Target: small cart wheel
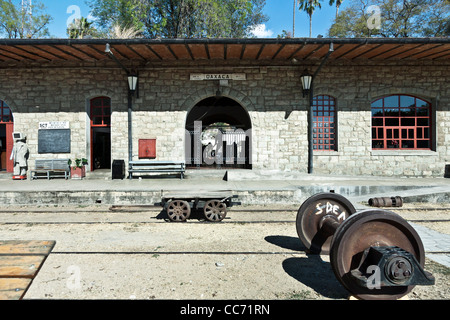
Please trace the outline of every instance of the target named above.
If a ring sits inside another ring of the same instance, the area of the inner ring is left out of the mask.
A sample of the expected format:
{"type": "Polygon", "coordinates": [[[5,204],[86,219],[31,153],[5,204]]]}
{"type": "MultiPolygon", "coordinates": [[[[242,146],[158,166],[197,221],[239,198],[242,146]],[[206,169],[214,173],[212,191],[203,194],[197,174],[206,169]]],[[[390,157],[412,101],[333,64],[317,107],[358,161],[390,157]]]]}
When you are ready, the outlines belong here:
{"type": "Polygon", "coordinates": [[[176,222],[182,222],[189,218],[191,211],[190,205],[187,201],[177,200],[173,200],[168,204],[167,211],[168,216],[171,221],[176,222]]]}
{"type": "Polygon", "coordinates": [[[223,220],[226,216],[227,212],[227,205],[219,200],[210,200],[205,203],[204,210],[204,214],[206,219],[212,222],[219,222],[223,220]]]}

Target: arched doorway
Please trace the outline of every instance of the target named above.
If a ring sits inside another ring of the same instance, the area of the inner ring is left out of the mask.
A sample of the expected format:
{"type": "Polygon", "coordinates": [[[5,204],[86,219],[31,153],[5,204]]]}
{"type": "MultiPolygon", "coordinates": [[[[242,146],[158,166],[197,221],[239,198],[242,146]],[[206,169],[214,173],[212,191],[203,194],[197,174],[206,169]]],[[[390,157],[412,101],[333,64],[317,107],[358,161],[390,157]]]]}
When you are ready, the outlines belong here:
{"type": "Polygon", "coordinates": [[[187,115],[186,126],[186,166],[192,168],[234,168],[251,169],[251,130],[252,126],[250,117],[246,110],[236,101],[227,97],[209,97],[197,103],[187,115]]]}
{"type": "Polygon", "coordinates": [[[0,171],[13,172],[13,161],[10,160],[10,155],[12,151],[14,145],[13,136],[14,126],[14,122],[12,112],[8,105],[4,101],[0,100],[0,171]]]}

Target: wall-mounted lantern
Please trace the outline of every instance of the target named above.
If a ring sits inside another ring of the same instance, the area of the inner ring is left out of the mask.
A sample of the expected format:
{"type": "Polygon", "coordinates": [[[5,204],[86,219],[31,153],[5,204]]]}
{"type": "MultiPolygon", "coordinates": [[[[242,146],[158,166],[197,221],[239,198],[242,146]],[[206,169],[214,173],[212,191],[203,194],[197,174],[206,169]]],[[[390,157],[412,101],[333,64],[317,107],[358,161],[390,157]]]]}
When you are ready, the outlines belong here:
{"type": "Polygon", "coordinates": [[[303,97],[306,97],[310,92],[312,82],[313,78],[313,74],[312,76],[306,68],[301,76],[301,81],[303,89],[303,97]]]}
{"type": "Polygon", "coordinates": [[[132,94],[136,91],[137,87],[138,80],[138,76],[134,75],[135,74],[132,74],[128,75],[128,82],[130,93],[132,93],[132,94]]]}

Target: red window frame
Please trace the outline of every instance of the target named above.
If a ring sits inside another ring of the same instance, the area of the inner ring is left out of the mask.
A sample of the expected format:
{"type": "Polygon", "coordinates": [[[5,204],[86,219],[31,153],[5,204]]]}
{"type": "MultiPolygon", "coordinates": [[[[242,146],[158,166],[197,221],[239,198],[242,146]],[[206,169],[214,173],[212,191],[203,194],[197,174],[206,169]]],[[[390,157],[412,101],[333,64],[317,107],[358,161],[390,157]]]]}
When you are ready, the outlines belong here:
{"type": "Polygon", "coordinates": [[[327,95],[318,95],[313,98],[313,149],[316,151],[335,151],[336,149],[337,126],[336,125],[336,100],[334,97],[327,95]]]}
{"type": "Polygon", "coordinates": [[[0,100],[0,123],[4,124],[5,123],[13,123],[13,117],[12,112],[8,105],[4,101],[0,100]]]}
{"type": "Polygon", "coordinates": [[[389,95],[373,101],[371,106],[372,114],[372,149],[377,150],[386,150],[390,149],[407,150],[431,150],[432,135],[431,103],[423,99],[410,95],[389,95]]]}
{"type": "Polygon", "coordinates": [[[111,127],[111,99],[108,97],[98,97],[90,100],[90,113],[91,127],[111,127]]]}

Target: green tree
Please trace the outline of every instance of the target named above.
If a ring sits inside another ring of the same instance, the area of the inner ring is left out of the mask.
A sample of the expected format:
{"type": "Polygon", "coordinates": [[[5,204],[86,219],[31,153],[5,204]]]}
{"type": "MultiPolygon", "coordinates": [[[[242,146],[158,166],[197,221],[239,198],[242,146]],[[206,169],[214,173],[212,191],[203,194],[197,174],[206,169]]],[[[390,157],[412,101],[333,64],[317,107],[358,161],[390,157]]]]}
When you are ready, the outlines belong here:
{"type": "Polygon", "coordinates": [[[88,37],[99,37],[99,33],[93,26],[93,22],[89,22],[86,18],[82,17],[79,19],[75,19],[69,26],[67,30],[67,33],[70,39],[82,39],[88,37]]]}
{"type": "Polygon", "coordinates": [[[347,9],[342,11],[336,19],[328,32],[329,37],[371,37],[375,36],[388,37],[425,37],[446,36],[450,35],[450,28],[449,24],[450,12],[450,0],[445,0],[353,0],[347,9]],[[379,9],[379,28],[369,28],[368,21],[370,22],[373,16],[373,12],[367,12],[370,5],[377,5],[379,9]]]}
{"type": "Polygon", "coordinates": [[[88,3],[92,9],[92,13],[97,19],[99,28],[109,29],[114,25],[119,25],[123,27],[131,27],[137,30],[141,30],[144,37],[151,38],[193,38],[216,37],[240,37],[250,36],[252,26],[265,22],[268,18],[262,13],[266,0],[89,0],[88,3]]]}
{"type": "Polygon", "coordinates": [[[378,29],[371,29],[367,26],[367,22],[370,16],[367,12],[369,0],[352,0],[348,9],[344,10],[335,18],[334,22],[328,31],[328,36],[331,37],[352,38],[363,37],[369,37],[375,34],[378,34],[378,29]]]}
{"type": "Polygon", "coordinates": [[[278,35],[277,36],[278,39],[283,39],[283,38],[285,39],[292,38],[292,33],[291,31],[283,30],[282,29],[282,33],[278,35]]]}
{"type": "Polygon", "coordinates": [[[421,19],[422,23],[419,29],[421,36],[428,37],[435,37],[450,36],[450,0],[443,0],[439,1],[430,1],[426,4],[426,8],[423,9],[421,13],[421,19]]]}
{"type": "Polygon", "coordinates": [[[51,16],[45,13],[45,7],[40,1],[34,1],[32,6],[22,6],[22,3],[17,0],[15,5],[12,0],[0,0],[0,35],[6,36],[9,39],[40,38],[49,36],[48,25],[52,19],[51,16]]]}
{"type": "Polygon", "coordinates": [[[300,5],[299,9],[306,12],[309,17],[309,36],[311,39],[312,35],[312,18],[313,14],[316,9],[317,8],[321,9],[321,7],[320,0],[300,0],[300,5]]]}
{"type": "Polygon", "coordinates": [[[150,8],[147,4],[147,0],[91,0],[86,2],[92,9],[91,15],[95,17],[97,26],[106,33],[114,31],[115,26],[119,26],[122,28],[133,28],[137,30],[142,30],[144,27],[144,23],[146,16],[150,8]]]}

